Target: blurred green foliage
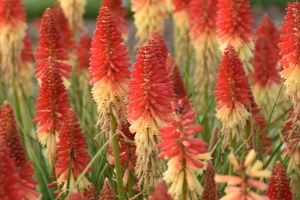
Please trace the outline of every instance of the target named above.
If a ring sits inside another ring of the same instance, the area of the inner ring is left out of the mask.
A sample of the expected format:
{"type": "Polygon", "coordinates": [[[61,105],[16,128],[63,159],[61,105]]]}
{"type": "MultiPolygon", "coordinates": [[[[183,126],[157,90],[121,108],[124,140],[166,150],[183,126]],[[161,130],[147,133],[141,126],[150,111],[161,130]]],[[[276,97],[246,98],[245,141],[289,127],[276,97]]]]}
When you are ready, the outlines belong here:
{"type": "MultiPolygon", "coordinates": [[[[42,16],[42,15],[44,11],[47,7],[51,7],[54,2],[56,2],[56,0],[22,0],[25,6],[25,7],[27,14],[28,19],[31,19],[36,18],[42,16]]],[[[86,11],[84,17],[87,18],[94,19],[97,17],[99,8],[101,3],[101,0],[87,0],[86,11]]],[[[286,7],[288,0],[250,0],[252,6],[260,6],[275,5],[284,8],[286,7]]],[[[130,10],[130,0],[123,0],[124,3],[127,8],[127,10],[130,10]]]]}

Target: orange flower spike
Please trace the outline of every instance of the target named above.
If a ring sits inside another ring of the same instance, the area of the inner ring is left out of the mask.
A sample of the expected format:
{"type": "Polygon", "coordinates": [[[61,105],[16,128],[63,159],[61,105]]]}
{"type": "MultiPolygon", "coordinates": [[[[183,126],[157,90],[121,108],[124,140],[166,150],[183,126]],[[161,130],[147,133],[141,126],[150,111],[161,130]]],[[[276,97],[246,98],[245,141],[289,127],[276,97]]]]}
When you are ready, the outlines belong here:
{"type": "Polygon", "coordinates": [[[26,34],[26,30],[27,26],[25,22],[26,20],[26,16],[23,4],[21,0],[2,0],[0,3],[0,33],[1,31],[0,38],[0,79],[6,82],[10,81],[13,75],[13,70],[17,71],[16,64],[21,62],[21,53],[23,46],[23,40],[26,34]]]}
{"type": "Polygon", "coordinates": [[[133,68],[134,68],[131,75],[132,79],[128,84],[131,89],[128,93],[128,99],[133,100],[127,105],[128,120],[131,124],[130,131],[136,133],[135,140],[137,148],[136,153],[138,156],[136,166],[136,173],[140,178],[139,185],[143,180],[145,185],[148,185],[147,178],[150,178],[150,186],[153,187],[156,179],[162,171],[161,165],[163,165],[162,161],[157,158],[158,151],[157,146],[157,134],[160,127],[165,123],[163,119],[167,118],[170,115],[171,111],[170,101],[174,99],[175,95],[174,95],[172,82],[166,71],[166,62],[162,55],[162,52],[157,42],[152,36],[149,40],[147,45],[143,46],[139,49],[137,58],[133,68]],[[151,169],[148,168],[148,162],[151,163],[151,169]]]}
{"type": "Polygon", "coordinates": [[[36,63],[37,67],[35,70],[36,74],[35,76],[38,80],[42,79],[43,75],[45,72],[45,67],[48,57],[51,56],[55,61],[59,63],[59,71],[61,76],[66,79],[68,79],[71,77],[67,73],[73,69],[70,65],[62,63],[62,61],[69,60],[68,53],[65,49],[64,43],[58,28],[53,12],[50,8],[47,8],[43,14],[41,22],[39,40],[37,50],[35,56],[37,59],[36,63]]]}
{"type": "MultiPolygon", "coordinates": [[[[67,188],[67,183],[69,171],[69,162],[72,162],[72,169],[70,175],[70,188],[72,188],[77,179],[81,174],[83,170],[84,170],[91,160],[89,155],[86,150],[87,146],[85,139],[79,124],[78,123],[78,119],[75,113],[70,109],[64,114],[64,117],[60,132],[59,139],[60,139],[57,145],[56,153],[55,157],[57,158],[56,167],[56,176],[58,177],[57,182],[59,184],[63,184],[62,190],[65,191],[67,188]]],[[[87,178],[84,176],[79,182],[78,189],[82,189],[87,188],[90,184],[87,178]]],[[[88,175],[92,170],[91,168],[87,172],[88,175]]]]}
{"type": "Polygon", "coordinates": [[[25,198],[25,194],[22,188],[19,184],[21,180],[16,168],[14,161],[9,155],[10,155],[9,149],[6,145],[4,141],[0,140],[0,180],[1,184],[0,193],[0,199],[13,200],[18,200],[23,199],[25,198]]]}
{"type": "Polygon", "coordinates": [[[73,39],[74,37],[73,33],[68,22],[68,20],[65,15],[60,5],[56,2],[53,6],[52,10],[57,23],[57,26],[62,38],[65,49],[70,53],[74,48],[75,47],[75,43],[73,39]]]}
{"type": "Polygon", "coordinates": [[[14,164],[18,173],[20,177],[20,181],[19,186],[20,184],[21,190],[25,192],[25,197],[32,200],[36,200],[41,198],[41,194],[35,191],[35,187],[38,183],[37,181],[32,179],[31,177],[34,173],[34,170],[32,166],[31,162],[27,161],[27,158],[23,146],[21,142],[21,138],[19,135],[17,128],[17,124],[13,113],[13,109],[7,101],[5,101],[3,108],[0,109],[0,140],[4,142],[7,146],[9,150],[10,157],[14,160],[14,164]]]}
{"type": "Polygon", "coordinates": [[[201,174],[206,167],[206,161],[211,159],[210,153],[206,153],[205,148],[208,144],[198,138],[191,138],[194,134],[203,130],[202,126],[198,125],[193,125],[195,118],[196,112],[184,107],[183,106],[183,101],[179,101],[179,105],[172,101],[173,118],[167,118],[166,120],[170,125],[161,126],[158,135],[161,139],[161,143],[157,145],[162,151],[158,156],[160,158],[169,159],[167,171],[164,172],[163,177],[164,180],[171,185],[168,191],[176,200],[185,195],[194,197],[191,199],[197,199],[196,196],[201,196],[203,189],[201,185],[193,173],[197,172],[201,174]],[[186,180],[187,186],[187,194],[183,193],[183,184],[186,180]]]}
{"type": "Polygon", "coordinates": [[[107,7],[110,11],[114,20],[116,21],[116,25],[119,30],[120,30],[123,35],[127,35],[127,27],[129,24],[129,22],[125,20],[127,13],[125,10],[125,8],[122,4],[122,0],[113,0],[115,1],[107,0],[103,0],[102,2],[102,6],[105,7],[107,7]]]}
{"type": "Polygon", "coordinates": [[[114,200],[115,198],[115,196],[113,192],[108,179],[106,177],[104,183],[102,190],[101,189],[101,194],[99,200],[114,200]]]}
{"type": "Polygon", "coordinates": [[[42,78],[42,82],[41,86],[39,90],[39,96],[36,102],[36,108],[35,106],[36,113],[36,117],[33,121],[38,123],[39,128],[37,131],[37,136],[43,147],[46,143],[47,145],[46,154],[52,166],[52,160],[55,153],[56,145],[58,141],[58,137],[60,129],[63,119],[63,114],[67,112],[69,108],[69,99],[61,77],[60,72],[59,64],[51,57],[49,57],[45,65],[44,74],[42,78]]]}
{"type": "Polygon", "coordinates": [[[168,56],[168,49],[163,37],[158,31],[155,31],[152,35],[152,36],[156,42],[156,44],[162,53],[163,58],[166,60],[168,56]]]}
{"type": "Polygon", "coordinates": [[[220,45],[220,49],[223,51],[229,44],[233,46],[237,52],[239,59],[243,62],[245,71],[246,73],[253,72],[253,67],[250,62],[250,60],[253,56],[254,45],[253,38],[253,28],[251,27],[254,23],[253,12],[249,10],[250,4],[249,0],[219,0],[218,6],[219,8],[217,20],[217,32],[220,45]]]}
{"type": "Polygon", "coordinates": [[[300,23],[298,23],[300,19],[300,2],[288,3],[288,7],[286,9],[287,13],[285,17],[285,21],[283,22],[283,26],[280,31],[284,32],[280,35],[281,42],[278,45],[281,51],[280,54],[282,57],[279,63],[283,68],[282,73],[281,71],[281,76],[284,80],[284,84],[286,87],[286,94],[289,99],[291,97],[295,105],[299,101],[300,97],[300,82],[299,75],[300,71],[299,58],[299,53],[300,47],[299,42],[300,40],[298,36],[300,29],[300,23]]]}
{"type": "Polygon", "coordinates": [[[85,69],[87,69],[89,66],[90,53],[92,38],[91,39],[87,33],[83,33],[85,34],[82,34],[79,40],[77,47],[77,53],[78,67],[79,67],[77,70],[78,73],[85,69]]]}
{"type": "Polygon", "coordinates": [[[94,35],[90,52],[90,65],[89,70],[91,78],[90,84],[93,85],[92,91],[93,97],[97,104],[99,116],[98,117],[97,125],[102,124],[104,128],[108,124],[109,116],[113,115],[116,119],[118,125],[120,126],[122,122],[127,122],[127,117],[126,112],[128,80],[130,73],[128,69],[130,65],[127,51],[125,45],[122,44],[123,40],[121,36],[121,32],[117,29],[115,22],[112,18],[109,9],[103,6],[99,11],[99,15],[97,19],[97,26],[94,35]]]}
{"type": "Polygon", "coordinates": [[[166,4],[165,0],[132,0],[132,4],[131,8],[134,13],[133,18],[134,16],[134,23],[137,28],[136,36],[139,40],[138,44],[135,46],[138,47],[144,45],[151,36],[154,31],[159,31],[160,33],[163,31],[164,27],[164,22],[167,16],[166,11],[166,4]]]}
{"type": "Polygon", "coordinates": [[[288,199],[292,200],[293,199],[293,195],[291,191],[289,180],[288,180],[286,172],[282,165],[281,165],[279,161],[277,161],[272,171],[271,177],[270,178],[268,182],[268,188],[266,192],[266,196],[267,196],[272,200],[284,199],[288,200],[288,199]]]}
{"type": "Polygon", "coordinates": [[[232,46],[228,46],[225,50],[223,57],[220,64],[218,77],[217,78],[215,90],[216,100],[218,104],[216,108],[217,114],[216,113],[217,118],[221,121],[222,125],[221,133],[225,134],[222,146],[223,150],[227,147],[230,142],[230,138],[235,140],[238,142],[243,141],[244,137],[244,129],[246,125],[246,121],[250,116],[249,110],[251,107],[251,101],[252,95],[248,81],[248,79],[242,66],[242,63],[239,59],[237,54],[232,46]]]}

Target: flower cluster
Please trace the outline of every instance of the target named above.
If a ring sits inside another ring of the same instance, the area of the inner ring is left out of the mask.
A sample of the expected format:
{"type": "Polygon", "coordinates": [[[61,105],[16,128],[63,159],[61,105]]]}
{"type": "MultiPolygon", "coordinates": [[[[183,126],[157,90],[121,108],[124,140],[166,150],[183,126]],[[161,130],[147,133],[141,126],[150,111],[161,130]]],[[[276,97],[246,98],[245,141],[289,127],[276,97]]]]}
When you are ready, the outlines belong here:
{"type": "Polygon", "coordinates": [[[190,110],[184,112],[183,102],[179,101],[178,107],[174,101],[172,103],[173,117],[165,119],[170,125],[162,126],[158,134],[162,141],[158,146],[162,151],[159,155],[160,158],[169,159],[168,164],[168,169],[163,173],[163,178],[166,182],[172,184],[168,192],[176,199],[180,199],[181,196],[187,196],[191,195],[195,200],[197,195],[200,197],[203,189],[196,177],[194,172],[202,173],[206,166],[206,160],[210,160],[210,154],[206,152],[205,148],[208,144],[198,138],[191,138],[194,134],[203,130],[202,126],[198,125],[192,125],[195,120],[194,118],[196,114],[194,111],[190,110]],[[184,183],[187,183],[187,190],[184,190],[184,183]]]}
{"type": "Polygon", "coordinates": [[[253,35],[253,30],[251,26],[254,22],[253,15],[253,11],[249,10],[250,4],[249,0],[238,0],[240,1],[232,0],[219,0],[218,6],[219,8],[217,20],[217,32],[221,50],[223,51],[229,44],[233,46],[237,52],[239,59],[243,62],[246,73],[253,72],[253,67],[249,60],[253,57],[252,51],[254,48],[253,35]]]}

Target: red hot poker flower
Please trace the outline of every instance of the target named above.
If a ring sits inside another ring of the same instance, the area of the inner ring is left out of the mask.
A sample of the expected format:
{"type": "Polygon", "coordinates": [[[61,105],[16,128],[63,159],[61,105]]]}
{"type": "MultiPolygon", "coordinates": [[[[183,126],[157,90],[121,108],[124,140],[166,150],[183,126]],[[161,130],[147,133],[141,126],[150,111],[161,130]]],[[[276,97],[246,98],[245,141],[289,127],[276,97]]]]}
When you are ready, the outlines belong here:
{"type": "Polygon", "coordinates": [[[69,79],[68,71],[72,71],[72,67],[70,65],[60,62],[63,61],[69,60],[68,53],[65,49],[64,43],[58,28],[57,23],[52,10],[49,8],[47,8],[44,13],[41,21],[40,30],[39,40],[37,49],[37,53],[35,53],[35,57],[39,60],[36,63],[37,67],[35,70],[37,79],[41,79],[45,71],[45,67],[48,57],[51,56],[55,61],[59,62],[60,69],[59,72],[62,77],[69,79]]]}
{"type": "Polygon", "coordinates": [[[281,77],[285,80],[283,84],[287,87],[286,92],[287,96],[293,98],[294,104],[298,103],[300,97],[299,92],[300,94],[300,85],[299,72],[300,74],[299,55],[300,46],[299,44],[300,38],[298,37],[300,30],[300,4],[297,0],[297,2],[291,3],[288,2],[288,6],[286,9],[287,13],[285,17],[285,21],[283,22],[283,26],[280,30],[284,33],[280,35],[281,42],[278,45],[281,50],[280,54],[282,57],[279,63],[283,67],[283,71],[281,73],[281,77]]]}
{"type": "Polygon", "coordinates": [[[120,32],[116,26],[115,22],[112,17],[108,8],[102,7],[99,11],[99,15],[97,19],[97,26],[94,35],[90,52],[90,64],[89,71],[92,78],[90,82],[93,86],[92,92],[94,100],[96,101],[99,115],[97,124],[103,124],[104,128],[110,118],[112,114],[116,119],[119,126],[122,122],[126,122],[126,107],[127,99],[126,99],[128,79],[130,75],[128,68],[130,66],[128,54],[125,45],[122,44],[123,40],[120,32]]]}
{"type": "Polygon", "coordinates": [[[10,155],[9,150],[4,141],[0,140],[0,181],[1,185],[0,190],[0,199],[19,200],[24,198],[25,194],[19,184],[21,180],[15,166],[14,160],[8,155],[10,155]]]}
{"type": "Polygon", "coordinates": [[[106,177],[105,180],[104,185],[101,191],[101,194],[99,200],[114,200],[115,198],[115,196],[113,192],[108,179],[106,177]]]}
{"type": "Polygon", "coordinates": [[[107,7],[110,11],[114,20],[116,21],[116,25],[117,27],[121,32],[121,33],[126,35],[127,33],[126,27],[129,25],[129,22],[126,21],[125,18],[127,14],[126,10],[125,12],[125,8],[122,4],[122,0],[113,0],[115,1],[107,0],[103,0],[102,3],[102,7],[107,7]]]}
{"type": "Polygon", "coordinates": [[[41,86],[39,90],[39,97],[36,102],[36,117],[33,122],[38,122],[39,129],[37,131],[37,136],[41,144],[44,145],[47,143],[47,151],[46,153],[51,164],[52,163],[52,159],[55,153],[56,145],[58,141],[59,130],[63,120],[63,114],[66,113],[69,108],[69,99],[60,74],[60,68],[58,63],[51,57],[49,57],[45,65],[44,74],[42,78],[42,82],[41,86]]]}
{"type": "Polygon", "coordinates": [[[27,158],[18,132],[14,114],[13,113],[13,109],[7,101],[5,101],[4,106],[0,111],[0,140],[8,146],[10,157],[14,160],[14,164],[18,173],[20,177],[20,186],[24,192],[26,198],[34,200],[41,198],[41,194],[35,191],[35,187],[38,183],[37,181],[32,179],[31,177],[34,173],[31,162],[27,161],[27,158]]]}
{"type": "Polygon", "coordinates": [[[168,194],[167,189],[162,180],[158,180],[156,183],[155,190],[151,196],[150,196],[149,200],[173,200],[173,198],[168,194]]]}
{"type": "Polygon", "coordinates": [[[194,134],[203,130],[202,126],[198,125],[193,125],[195,118],[196,112],[188,109],[188,111],[184,111],[183,102],[179,101],[178,107],[174,101],[171,104],[174,112],[174,116],[165,120],[171,125],[162,126],[158,134],[163,141],[157,145],[163,151],[158,156],[161,158],[169,159],[168,164],[168,169],[164,173],[164,180],[168,183],[172,184],[168,192],[176,199],[180,199],[180,197],[187,195],[187,196],[191,195],[193,199],[196,199],[196,195],[201,196],[202,191],[203,189],[199,182],[196,178],[194,174],[196,171],[201,174],[206,167],[206,160],[212,159],[211,158],[210,154],[206,152],[205,148],[208,144],[198,138],[191,138],[194,134]],[[187,194],[183,193],[183,185],[186,180],[187,186],[187,194]]]}
{"type": "Polygon", "coordinates": [[[246,120],[249,118],[250,114],[247,109],[251,108],[251,99],[252,95],[248,81],[248,77],[245,75],[245,71],[243,70],[243,66],[237,55],[237,54],[232,46],[228,46],[225,50],[224,55],[220,63],[219,72],[216,83],[215,93],[218,104],[216,108],[217,113],[216,115],[218,119],[222,122],[222,131],[225,136],[222,146],[223,150],[229,144],[230,138],[235,139],[238,141],[242,141],[244,137],[243,138],[244,129],[246,124],[246,120]]]}
{"type": "MultiPolygon", "coordinates": [[[[87,145],[83,134],[79,124],[78,123],[78,119],[75,113],[70,109],[65,113],[62,126],[60,132],[59,141],[57,145],[56,156],[57,160],[56,167],[56,174],[59,178],[57,180],[58,184],[63,184],[63,190],[67,190],[67,184],[69,168],[69,163],[72,162],[72,169],[70,175],[70,188],[72,188],[77,179],[86,167],[90,161],[90,156],[86,151],[87,145]]],[[[87,188],[90,184],[86,177],[83,177],[78,184],[78,188],[81,189],[87,188]]],[[[90,168],[87,173],[91,173],[91,168],[90,168]]]]}
{"type": "Polygon", "coordinates": [[[286,174],[286,172],[282,165],[281,165],[279,161],[277,161],[272,171],[271,177],[270,178],[268,182],[268,188],[266,192],[266,196],[267,196],[272,200],[284,199],[288,200],[288,199],[292,200],[293,199],[293,195],[291,192],[290,184],[286,174]]]}
{"type": "Polygon", "coordinates": [[[26,34],[26,28],[27,26],[25,22],[26,18],[24,7],[21,0],[1,0],[0,3],[0,63],[0,80],[7,82],[9,82],[13,75],[13,70],[17,70],[17,68],[14,69],[16,63],[21,62],[21,51],[23,47],[23,39],[26,34]]]}
{"type": "Polygon", "coordinates": [[[229,45],[232,45],[238,53],[240,60],[244,63],[246,72],[253,71],[253,68],[249,61],[253,57],[252,50],[254,49],[253,36],[253,30],[251,26],[253,23],[254,25],[253,12],[249,10],[250,4],[249,0],[219,0],[218,8],[219,6],[217,21],[217,25],[218,29],[217,32],[220,44],[220,47],[222,51],[229,45]]]}

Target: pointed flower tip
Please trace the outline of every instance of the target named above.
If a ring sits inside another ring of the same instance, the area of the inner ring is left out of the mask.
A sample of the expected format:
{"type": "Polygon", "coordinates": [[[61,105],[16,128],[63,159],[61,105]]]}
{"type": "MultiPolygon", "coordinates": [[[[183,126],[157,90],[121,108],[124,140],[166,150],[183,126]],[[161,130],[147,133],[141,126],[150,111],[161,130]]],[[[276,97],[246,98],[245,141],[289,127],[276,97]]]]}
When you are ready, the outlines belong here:
{"type": "Polygon", "coordinates": [[[215,178],[215,170],[211,161],[208,161],[207,166],[205,177],[205,182],[204,189],[202,197],[202,200],[219,200],[220,196],[219,190],[214,178],[215,178]]]}
{"type": "MultiPolygon", "coordinates": [[[[65,49],[64,43],[58,28],[58,26],[52,9],[47,8],[43,14],[43,16],[41,20],[39,40],[38,43],[37,52],[34,54],[38,61],[36,63],[37,67],[35,71],[36,73],[36,78],[41,79],[43,75],[45,67],[45,63],[47,62],[48,57],[52,56],[51,57],[58,62],[69,59],[68,53],[65,49]]],[[[67,73],[73,69],[70,65],[63,63],[59,63],[61,70],[61,76],[69,80],[70,76],[67,73]]]]}
{"type": "Polygon", "coordinates": [[[71,193],[71,194],[68,199],[69,200],[86,200],[86,199],[81,193],[76,190],[73,190],[71,193]]]}
{"type": "Polygon", "coordinates": [[[109,182],[108,178],[105,178],[104,184],[102,189],[101,192],[100,199],[98,200],[114,200],[115,198],[115,197],[113,193],[112,189],[109,182]]]}
{"type": "Polygon", "coordinates": [[[271,177],[268,182],[268,188],[266,192],[266,196],[267,196],[271,199],[269,200],[286,199],[293,199],[293,195],[291,192],[290,184],[286,174],[286,172],[282,165],[281,165],[279,161],[277,161],[272,171],[272,173],[271,177]]]}
{"type": "Polygon", "coordinates": [[[154,192],[153,193],[150,197],[149,200],[173,200],[173,198],[168,194],[167,189],[162,180],[158,180],[155,186],[154,192]]]}
{"type": "Polygon", "coordinates": [[[77,47],[77,57],[79,69],[77,69],[77,72],[79,72],[83,70],[83,69],[87,69],[89,67],[89,63],[90,53],[92,38],[91,39],[87,33],[83,33],[85,34],[82,34],[79,40],[79,43],[77,47]]]}

